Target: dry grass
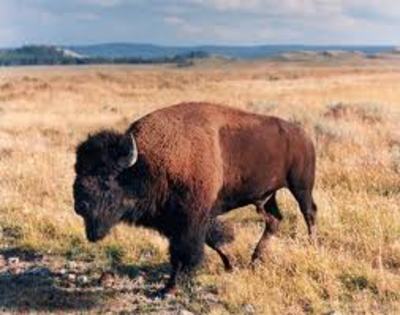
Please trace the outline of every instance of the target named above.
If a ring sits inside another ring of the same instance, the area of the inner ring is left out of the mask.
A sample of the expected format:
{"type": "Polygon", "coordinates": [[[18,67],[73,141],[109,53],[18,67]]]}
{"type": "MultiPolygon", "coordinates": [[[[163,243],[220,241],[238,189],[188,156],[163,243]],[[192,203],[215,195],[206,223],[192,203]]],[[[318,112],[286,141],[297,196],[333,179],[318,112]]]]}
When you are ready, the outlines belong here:
{"type": "MultiPolygon", "coordinates": [[[[244,313],[271,314],[328,314],[334,311],[359,314],[400,314],[400,84],[400,64],[343,65],[339,67],[260,62],[245,64],[197,67],[189,69],[141,67],[38,68],[0,69],[0,247],[40,252],[66,259],[94,261],[104,267],[117,263],[144,265],[161,263],[167,260],[166,242],[152,231],[120,226],[102,244],[90,245],[84,239],[82,221],[73,213],[71,189],[73,179],[74,147],[90,132],[105,127],[123,129],[134,119],[163,106],[190,100],[217,102],[283,117],[303,125],[315,140],[318,152],[318,169],[315,195],[319,208],[319,247],[308,245],[304,223],[292,197],[285,191],[279,194],[279,202],[284,211],[285,219],[278,236],[274,239],[268,260],[255,270],[247,269],[250,254],[261,232],[260,220],[251,208],[233,212],[225,218],[236,223],[237,239],[229,248],[239,269],[231,274],[224,273],[217,256],[209,251],[203,268],[196,279],[200,286],[218,291],[219,304],[202,306],[201,299],[193,299],[192,311],[214,314],[244,313]]],[[[120,297],[114,295],[104,302],[109,308],[122,303],[120,297]]],[[[143,306],[142,313],[152,311],[143,306]]],[[[94,305],[93,312],[102,310],[94,305]]]]}

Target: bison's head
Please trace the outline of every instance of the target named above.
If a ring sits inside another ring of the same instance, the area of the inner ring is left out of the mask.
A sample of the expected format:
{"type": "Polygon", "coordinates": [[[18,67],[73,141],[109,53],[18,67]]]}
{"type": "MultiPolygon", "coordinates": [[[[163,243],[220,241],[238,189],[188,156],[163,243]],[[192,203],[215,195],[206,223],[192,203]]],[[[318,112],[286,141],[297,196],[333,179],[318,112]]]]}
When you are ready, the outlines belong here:
{"type": "Polygon", "coordinates": [[[113,226],[120,221],[128,207],[134,202],[126,191],[119,182],[118,177],[126,170],[134,165],[137,159],[138,155],[136,143],[132,135],[128,134],[122,135],[112,131],[103,131],[90,137],[78,146],[75,166],[76,176],[73,189],[75,206],[75,210],[84,220],[86,229],[86,233],[88,240],[93,242],[104,238],[113,226]]]}

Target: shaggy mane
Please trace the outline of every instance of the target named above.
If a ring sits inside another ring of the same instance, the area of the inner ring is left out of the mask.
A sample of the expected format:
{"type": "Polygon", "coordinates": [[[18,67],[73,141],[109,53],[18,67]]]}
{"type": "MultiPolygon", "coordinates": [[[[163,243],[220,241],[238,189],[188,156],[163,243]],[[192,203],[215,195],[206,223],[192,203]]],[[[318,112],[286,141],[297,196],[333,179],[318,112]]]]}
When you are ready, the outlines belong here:
{"type": "Polygon", "coordinates": [[[121,141],[123,135],[113,130],[104,130],[89,136],[87,139],[78,145],[76,152],[77,160],[76,159],[75,169],[77,173],[82,174],[82,173],[89,174],[100,174],[114,165],[117,157],[124,153],[120,145],[121,141]]]}

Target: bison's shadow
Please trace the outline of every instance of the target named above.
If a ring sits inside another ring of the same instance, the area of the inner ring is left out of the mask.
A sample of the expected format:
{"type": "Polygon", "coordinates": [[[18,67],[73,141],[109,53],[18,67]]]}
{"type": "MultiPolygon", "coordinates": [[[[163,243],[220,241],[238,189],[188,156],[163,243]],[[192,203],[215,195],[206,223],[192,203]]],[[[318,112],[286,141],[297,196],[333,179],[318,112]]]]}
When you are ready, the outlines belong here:
{"type": "Polygon", "coordinates": [[[12,248],[8,248],[2,249],[0,250],[0,254],[6,259],[7,259],[11,257],[17,257],[22,260],[27,261],[34,261],[42,258],[42,255],[38,253],[33,250],[27,249],[23,249],[16,247],[10,247],[12,248]]]}
{"type": "MultiPolygon", "coordinates": [[[[7,268],[0,269],[0,312],[29,312],[33,311],[42,312],[83,312],[93,310],[101,310],[102,306],[107,298],[111,298],[121,292],[117,289],[103,289],[97,286],[91,286],[90,284],[84,288],[74,287],[70,288],[60,285],[60,276],[41,264],[42,255],[34,251],[17,248],[1,249],[0,253],[6,260],[12,257],[17,257],[21,263],[29,263],[32,268],[28,268],[21,272],[14,274],[7,268]]],[[[143,282],[128,290],[137,294],[142,294],[146,296],[152,296],[154,293],[164,282],[170,271],[170,267],[168,263],[161,264],[121,264],[117,265],[112,268],[119,276],[126,276],[133,280],[141,278],[143,282]]]]}
{"type": "Polygon", "coordinates": [[[143,283],[136,288],[136,292],[148,297],[153,297],[157,290],[161,288],[165,284],[166,280],[169,276],[171,268],[169,263],[151,264],[122,264],[118,265],[113,268],[119,276],[126,276],[133,280],[142,279],[143,283]]]}
{"type": "Polygon", "coordinates": [[[51,276],[32,275],[24,273],[15,276],[8,273],[0,273],[0,310],[21,311],[29,311],[33,310],[40,311],[59,311],[88,310],[96,305],[99,300],[99,294],[95,292],[84,292],[70,291],[56,286],[51,276]]]}
{"type": "Polygon", "coordinates": [[[140,276],[143,275],[146,284],[151,284],[159,282],[166,278],[170,272],[171,268],[169,263],[151,264],[122,264],[115,266],[115,269],[120,276],[127,276],[132,279],[135,279],[140,276]]]}
{"type": "MultiPolygon", "coordinates": [[[[76,290],[60,287],[57,282],[57,276],[44,266],[36,269],[29,269],[16,274],[4,269],[0,273],[0,312],[5,312],[9,311],[14,312],[47,311],[82,311],[89,310],[100,303],[105,293],[92,291],[76,290]]],[[[0,252],[6,259],[10,257],[16,257],[22,262],[32,261],[39,259],[40,255],[34,252],[14,248],[1,250],[0,252]]]]}

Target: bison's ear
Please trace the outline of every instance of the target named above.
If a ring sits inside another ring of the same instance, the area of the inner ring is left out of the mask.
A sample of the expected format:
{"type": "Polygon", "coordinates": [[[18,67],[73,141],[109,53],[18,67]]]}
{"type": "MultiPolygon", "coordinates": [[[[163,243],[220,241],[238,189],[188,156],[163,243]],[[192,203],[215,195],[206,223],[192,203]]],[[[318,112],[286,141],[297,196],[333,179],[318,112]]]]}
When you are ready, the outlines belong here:
{"type": "Polygon", "coordinates": [[[138,156],[138,152],[136,142],[133,135],[131,134],[125,134],[121,140],[119,147],[120,156],[118,158],[118,162],[117,160],[118,165],[124,169],[132,166],[136,163],[138,156]]]}

